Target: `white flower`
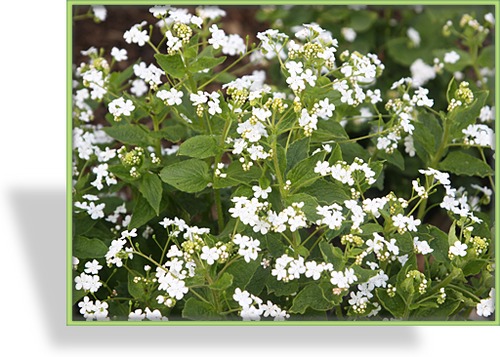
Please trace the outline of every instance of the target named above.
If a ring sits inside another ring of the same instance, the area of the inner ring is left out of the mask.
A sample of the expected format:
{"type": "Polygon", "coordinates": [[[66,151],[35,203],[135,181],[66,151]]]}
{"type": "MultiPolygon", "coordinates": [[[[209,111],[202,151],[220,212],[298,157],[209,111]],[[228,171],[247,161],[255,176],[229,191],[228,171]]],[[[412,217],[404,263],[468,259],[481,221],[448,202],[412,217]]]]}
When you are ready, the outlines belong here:
{"type": "Polygon", "coordinates": [[[123,115],[128,116],[130,116],[132,111],[136,108],[135,107],[132,101],[128,99],[125,101],[124,97],[120,97],[108,103],[108,109],[110,113],[116,117],[119,117],[123,115]]]}
{"type": "Polygon", "coordinates": [[[207,264],[212,265],[216,262],[215,261],[219,259],[219,253],[217,248],[215,247],[210,248],[207,246],[203,246],[202,249],[202,253],[200,256],[200,258],[208,262],[207,263],[207,264]]]}
{"type": "Polygon", "coordinates": [[[487,317],[491,315],[491,314],[495,312],[495,290],[496,289],[492,288],[489,293],[489,297],[485,299],[481,299],[479,303],[476,305],[477,313],[480,316],[487,317]]]}
{"type": "Polygon", "coordinates": [[[94,15],[94,17],[98,19],[100,21],[105,21],[107,16],[107,8],[106,10],[105,6],[97,5],[92,5],[92,11],[94,15]]]}
{"type": "Polygon", "coordinates": [[[464,257],[467,253],[466,251],[468,247],[467,246],[467,245],[460,242],[461,241],[457,241],[453,244],[455,245],[449,247],[449,252],[451,255],[464,257]]]}
{"type": "Polygon", "coordinates": [[[104,214],[103,209],[105,208],[105,204],[103,203],[97,205],[96,206],[94,202],[90,202],[88,205],[87,211],[91,218],[95,220],[104,217],[104,214]]]}
{"type": "Polygon", "coordinates": [[[128,321],[141,321],[145,319],[146,318],[146,314],[142,312],[142,309],[137,309],[132,312],[129,313],[128,317],[128,321]]]}
{"type": "Polygon", "coordinates": [[[309,261],[305,263],[306,272],[305,270],[305,276],[309,278],[313,277],[313,280],[319,280],[320,276],[324,269],[322,264],[318,264],[314,261],[309,261]]]}
{"type": "Polygon", "coordinates": [[[168,91],[166,90],[162,90],[157,92],[157,97],[163,100],[169,105],[171,106],[176,105],[180,105],[182,102],[183,92],[179,91],[174,88],[172,88],[172,89],[168,91]]]}
{"type": "Polygon", "coordinates": [[[126,49],[118,49],[117,47],[113,47],[111,51],[111,54],[115,60],[116,61],[118,62],[123,61],[128,59],[126,49]]]}
{"type": "Polygon", "coordinates": [[[412,76],[412,86],[417,87],[422,85],[435,78],[436,74],[434,67],[430,66],[423,62],[423,60],[419,58],[411,64],[410,69],[412,76]]]}
{"type": "Polygon", "coordinates": [[[142,79],[136,79],[131,82],[132,86],[129,91],[138,97],[139,97],[143,96],[148,90],[148,88],[144,80],[142,79]]]}
{"type": "Polygon", "coordinates": [[[252,298],[251,298],[249,293],[247,291],[243,291],[239,288],[236,288],[233,297],[234,300],[239,303],[239,305],[243,307],[247,307],[251,305],[253,302],[252,298]]]}
{"type": "Polygon", "coordinates": [[[351,28],[344,27],[342,28],[341,29],[341,33],[345,40],[349,42],[353,42],[356,39],[357,35],[357,34],[355,30],[351,28]]]}
{"type": "Polygon", "coordinates": [[[419,241],[419,237],[414,237],[414,248],[416,252],[425,255],[433,252],[433,250],[429,245],[427,241],[419,241]]]}
{"type": "Polygon", "coordinates": [[[420,35],[418,31],[411,27],[407,29],[407,35],[410,39],[414,45],[415,47],[419,47],[420,45],[421,40],[420,35]]]}
{"type": "Polygon", "coordinates": [[[252,189],[254,192],[254,197],[258,199],[259,198],[266,199],[268,198],[268,194],[272,191],[271,187],[267,187],[266,189],[263,189],[258,186],[253,186],[252,189]]]}
{"type": "Polygon", "coordinates": [[[460,59],[460,55],[455,51],[451,51],[446,53],[445,53],[443,61],[446,63],[454,64],[455,63],[460,59]]]}
{"type": "Polygon", "coordinates": [[[92,261],[86,262],[84,271],[88,274],[98,274],[99,271],[102,267],[96,259],[95,259],[92,261]]]}

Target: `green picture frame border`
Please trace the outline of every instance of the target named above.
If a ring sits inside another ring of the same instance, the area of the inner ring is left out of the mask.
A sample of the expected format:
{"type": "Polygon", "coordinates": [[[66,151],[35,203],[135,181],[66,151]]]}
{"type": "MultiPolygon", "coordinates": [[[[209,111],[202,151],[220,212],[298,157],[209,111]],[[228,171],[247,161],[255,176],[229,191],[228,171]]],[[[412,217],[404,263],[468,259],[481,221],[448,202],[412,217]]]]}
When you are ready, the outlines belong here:
{"type": "MultiPolygon", "coordinates": [[[[496,0],[473,1],[469,0],[429,0],[413,1],[405,0],[335,1],[275,0],[271,1],[255,0],[210,0],[184,1],[180,0],[166,1],[153,0],[149,1],[129,0],[67,0],[66,5],[66,128],[66,305],[66,326],[73,326],[500,326],[500,313],[496,310],[495,315],[495,320],[489,321],[344,321],[283,321],[279,322],[269,321],[140,321],[136,322],[118,321],[73,321],[72,300],[72,289],[73,285],[72,272],[72,211],[73,207],[72,196],[72,92],[72,51],[73,39],[72,32],[73,28],[72,23],[73,6],[82,5],[180,5],[188,6],[213,5],[219,6],[228,5],[374,5],[485,5],[495,6],[495,18],[498,23],[500,16],[500,3],[496,0]]],[[[495,280],[496,294],[495,301],[497,309],[500,306],[500,226],[498,220],[495,220],[495,280]]],[[[495,122],[496,148],[500,147],[500,107],[500,81],[498,70],[495,67],[495,100],[496,118],[495,122]]],[[[495,53],[496,63],[500,58],[499,36],[500,32],[499,28],[495,24],[495,53]]],[[[495,163],[495,187],[500,187],[500,167],[495,163]]],[[[497,190],[495,194],[495,213],[500,212],[500,196],[497,190]]]]}

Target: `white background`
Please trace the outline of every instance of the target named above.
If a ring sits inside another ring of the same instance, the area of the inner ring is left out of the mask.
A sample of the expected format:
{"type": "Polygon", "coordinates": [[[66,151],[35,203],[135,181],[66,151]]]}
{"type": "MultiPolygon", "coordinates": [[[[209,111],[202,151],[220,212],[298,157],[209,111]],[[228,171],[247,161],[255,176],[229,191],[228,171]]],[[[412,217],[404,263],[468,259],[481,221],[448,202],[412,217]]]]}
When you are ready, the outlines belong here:
{"type": "Polygon", "coordinates": [[[0,228],[0,317],[2,325],[2,349],[10,355],[87,356],[132,355],[156,352],[168,354],[193,352],[209,355],[251,355],[274,352],[291,356],[318,353],[326,355],[346,353],[350,355],[417,356],[435,356],[439,353],[452,356],[488,356],[499,349],[500,328],[484,327],[271,327],[65,327],[65,186],[66,114],[65,109],[66,87],[65,64],[66,54],[66,3],[60,0],[50,1],[12,1],[8,6],[3,2],[0,14],[0,74],[0,228]]]}

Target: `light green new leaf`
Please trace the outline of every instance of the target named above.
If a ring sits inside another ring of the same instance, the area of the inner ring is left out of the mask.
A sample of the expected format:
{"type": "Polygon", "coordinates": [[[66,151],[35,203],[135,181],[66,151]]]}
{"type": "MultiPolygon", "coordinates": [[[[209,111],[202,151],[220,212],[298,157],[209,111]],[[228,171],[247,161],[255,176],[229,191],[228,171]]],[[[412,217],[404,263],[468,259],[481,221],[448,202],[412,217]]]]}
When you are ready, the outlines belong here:
{"type": "Polygon", "coordinates": [[[201,191],[207,187],[207,185],[210,181],[208,170],[209,170],[208,166],[205,162],[198,159],[189,159],[163,168],[160,173],[160,178],[165,182],[184,192],[193,193],[201,191]]]}
{"type": "Polygon", "coordinates": [[[449,153],[445,159],[437,166],[439,170],[447,171],[458,175],[475,176],[485,177],[493,175],[493,171],[491,167],[483,161],[477,158],[467,154],[462,151],[454,151],[449,153]]]}

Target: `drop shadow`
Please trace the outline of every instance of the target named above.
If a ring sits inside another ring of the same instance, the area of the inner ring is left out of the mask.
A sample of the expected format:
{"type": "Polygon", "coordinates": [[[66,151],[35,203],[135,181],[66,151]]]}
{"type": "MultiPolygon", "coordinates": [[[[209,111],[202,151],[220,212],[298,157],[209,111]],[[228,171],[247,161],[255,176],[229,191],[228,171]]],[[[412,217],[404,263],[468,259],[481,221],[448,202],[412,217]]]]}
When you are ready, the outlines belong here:
{"type": "Polygon", "coordinates": [[[91,341],[94,347],[114,350],[118,344],[129,349],[144,349],[145,347],[194,348],[218,348],[223,347],[279,349],[285,348],[296,350],[332,347],[353,347],[370,350],[374,347],[383,347],[388,350],[419,346],[419,340],[417,328],[410,326],[384,326],[380,327],[364,326],[230,326],[167,326],[163,327],[145,326],[104,326],[100,327],[66,326],[66,194],[63,188],[41,188],[15,188],[10,190],[8,200],[14,210],[26,258],[26,263],[30,265],[31,275],[31,283],[38,298],[33,300],[45,314],[47,340],[57,347],[85,347],[84,341],[91,341]]]}

